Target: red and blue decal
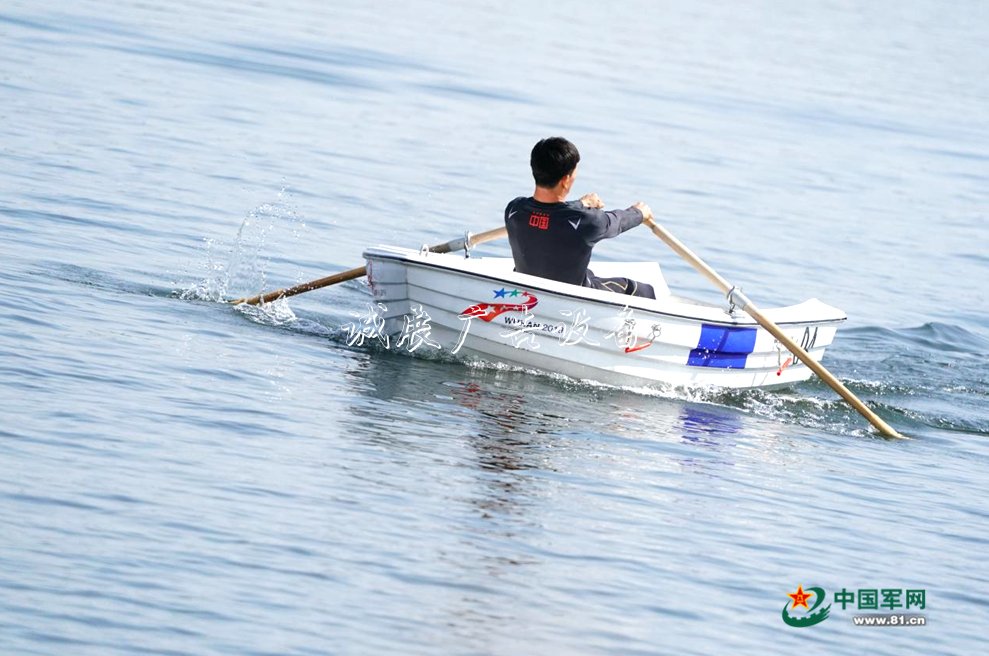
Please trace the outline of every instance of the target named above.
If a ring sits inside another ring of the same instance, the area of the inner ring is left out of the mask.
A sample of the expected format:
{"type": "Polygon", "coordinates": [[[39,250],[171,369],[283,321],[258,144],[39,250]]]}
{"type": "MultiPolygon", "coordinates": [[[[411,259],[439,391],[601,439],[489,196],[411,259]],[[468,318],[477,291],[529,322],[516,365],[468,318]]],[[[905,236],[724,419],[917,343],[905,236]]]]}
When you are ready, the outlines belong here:
{"type": "Polygon", "coordinates": [[[696,348],[691,350],[687,362],[688,366],[724,368],[745,368],[748,354],[753,352],[756,339],[757,328],[728,327],[702,324],[701,334],[696,348]]]}
{"type": "Polygon", "coordinates": [[[503,288],[494,292],[494,298],[523,297],[524,301],[520,303],[480,303],[473,305],[461,312],[459,316],[466,319],[479,318],[488,323],[505,312],[527,312],[537,305],[539,299],[527,291],[521,291],[517,289],[509,291],[503,288]]]}

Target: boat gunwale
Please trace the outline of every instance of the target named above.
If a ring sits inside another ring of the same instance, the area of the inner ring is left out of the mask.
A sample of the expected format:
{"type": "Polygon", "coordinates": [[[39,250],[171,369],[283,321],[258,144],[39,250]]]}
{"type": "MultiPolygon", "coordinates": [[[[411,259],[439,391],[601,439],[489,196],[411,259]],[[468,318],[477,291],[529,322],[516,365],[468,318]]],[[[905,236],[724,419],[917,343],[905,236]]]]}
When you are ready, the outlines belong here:
{"type": "MultiPolygon", "coordinates": [[[[656,315],[706,324],[734,327],[759,327],[759,323],[746,314],[748,321],[716,320],[642,307],[641,302],[655,300],[629,296],[626,302],[602,300],[541,287],[524,285],[529,289],[564,297],[611,307],[623,308],[630,307],[656,315]]],[[[415,266],[453,272],[477,279],[483,279],[516,285],[516,281],[507,280],[496,276],[466,271],[453,266],[410,258],[405,255],[374,251],[373,257],[401,262],[407,266],[415,266]]],[[[811,324],[822,326],[842,323],[847,321],[847,315],[840,318],[815,320],[787,321],[776,321],[778,326],[791,326],[811,324]]],[[[366,249],[363,255],[365,260],[369,259],[366,254],[374,249],[366,249]]],[[[700,307],[718,308],[718,306],[709,305],[700,307]]],[[[770,308],[764,311],[770,311],[783,308],[770,308]]],[[[413,252],[418,255],[418,251],[413,252]]]]}

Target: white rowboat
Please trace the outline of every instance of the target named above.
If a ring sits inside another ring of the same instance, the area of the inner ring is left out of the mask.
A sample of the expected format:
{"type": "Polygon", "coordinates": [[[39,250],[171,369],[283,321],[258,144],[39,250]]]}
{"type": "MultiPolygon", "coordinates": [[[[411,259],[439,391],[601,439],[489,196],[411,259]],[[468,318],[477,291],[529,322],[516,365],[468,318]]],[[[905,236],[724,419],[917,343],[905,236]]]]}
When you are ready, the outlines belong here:
{"type": "MultiPolygon", "coordinates": [[[[461,254],[378,246],[364,252],[371,289],[387,335],[407,334],[411,324],[428,329],[432,344],[485,359],[616,385],[660,385],[684,387],[765,388],[789,385],[809,378],[813,372],[743,310],[700,302],[671,294],[658,263],[592,263],[595,274],[602,277],[625,276],[653,285],[658,299],[646,299],[568,284],[514,272],[512,258],[470,257],[461,254]]],[[[764,310],[763,314],[819,362],[846,314],[814,298],[796,305],[764,310]]]]}

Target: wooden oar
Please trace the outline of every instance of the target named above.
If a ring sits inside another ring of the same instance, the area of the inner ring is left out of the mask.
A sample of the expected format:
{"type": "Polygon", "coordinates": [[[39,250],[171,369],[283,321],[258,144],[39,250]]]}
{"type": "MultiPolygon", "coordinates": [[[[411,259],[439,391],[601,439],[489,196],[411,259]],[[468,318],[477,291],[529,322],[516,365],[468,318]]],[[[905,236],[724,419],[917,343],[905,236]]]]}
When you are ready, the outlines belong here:
{"type": "MultiPolygon", "coordinates": [[[[366,267],[362,266],[288,288],[278,290],[248,298],[241,298],[229,301],[232,305],[245,304],[255,305],[289,297],[361,277],[367,274],[366,267]]],[[[505,237],[507,233],[505,226],[474,235],[468,234],[463,237],[430,247],[428,251],[436,253],[446,253],[466,248],[470,248],[479,244],[505,237]]]]}
{"type": "Polygon", "coordinates": [[[732,285],[704,262],[667,230],[651,219],[647,219],[643,222],[673,250],[724,292],[730,301],[745,311],[790,351],[795,355],[856,410],[861,414],[884,436],[895,438],[906,439],[870,409],[821,364],[812,358],[809,353],[785,334],[774,322],[769,319],[736,287],[732,285]]]}

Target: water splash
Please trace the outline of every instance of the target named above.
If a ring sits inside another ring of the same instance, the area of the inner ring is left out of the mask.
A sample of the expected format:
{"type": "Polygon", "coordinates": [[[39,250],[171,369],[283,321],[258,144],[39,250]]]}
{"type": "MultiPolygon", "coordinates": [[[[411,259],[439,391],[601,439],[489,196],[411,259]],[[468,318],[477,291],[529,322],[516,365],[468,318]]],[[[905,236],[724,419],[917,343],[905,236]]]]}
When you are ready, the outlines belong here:
{"type": "MultiPolygon", "coordinates": [[[[274,203],[264,203],[250,211],[240,225],[232,246],[226,247],[209,238],[204,239],[206,253],[205,276],[181,292],[178,296],[184,300],[197,300],[223,303],[229,296],[251,296],[265,289],[267,285],[267,274],[270,258],[265,248],[273,237],[280,237],[287,226],[295,242],[301,239],[306,228],[304,219],[290,202],[286,188],[282,186],[274,203]]],[[[286,306],[269,311],[272,318],[285,316],[286,306]]],[[[250,315],[254,318],[262,315],[250,315]]]]}
{"type": "Polygon", "coordinates": [[[282,298],[271,302],[255,305],[241,304],[234,306],[242,315],[259,324],[274,326],[282,326],[297,322],[298,318],[289,306],[287,299],[282,298]]]}

